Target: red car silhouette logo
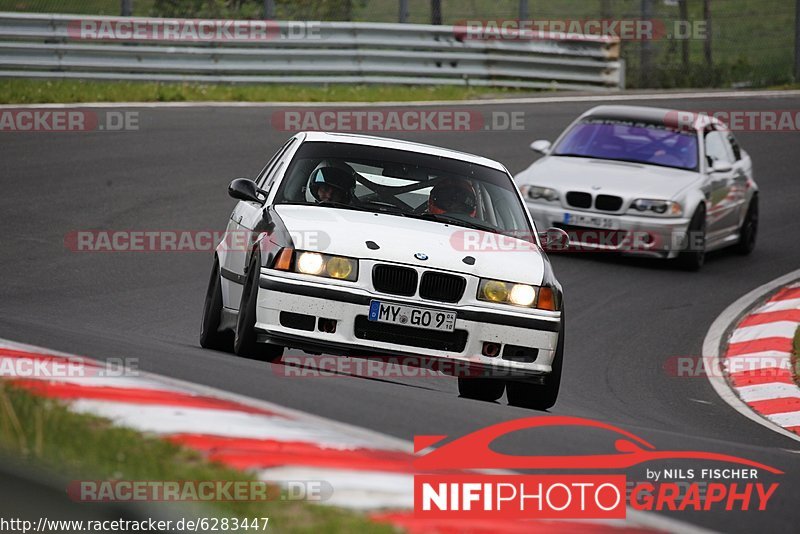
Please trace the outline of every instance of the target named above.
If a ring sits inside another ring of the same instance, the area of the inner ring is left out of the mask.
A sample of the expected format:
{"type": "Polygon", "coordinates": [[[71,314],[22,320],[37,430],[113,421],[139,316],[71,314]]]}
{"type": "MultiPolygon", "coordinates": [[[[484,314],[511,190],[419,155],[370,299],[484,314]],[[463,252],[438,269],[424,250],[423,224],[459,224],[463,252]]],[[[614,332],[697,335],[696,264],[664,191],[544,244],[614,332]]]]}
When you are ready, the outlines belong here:
{"type": "MultiPolygon", "coordinates": [[[[457,439],[414,459],[414,468],[420,471],[475,469],[622,469],[652,461],[681,459],[708,460],[733,463],[760,469],[777,474],[784,474],[780,470],[761,463],[735,456],[699,451],[658,451],[652,444],[629,432],[609,424],[584,418],[565,416],[533,417],[503,422],[482,429],[457,439]],[[496,439],[512,432],[525,429],[551,427],[572,426],[602,429],[621,435],[615,442],[617,453],[579,456],[518,456],[501,453],[491,450],[490,445],[496,439]]],[[[440,435],[415,436],[414,445],[416,454],[448,437],[440,435]]]]}

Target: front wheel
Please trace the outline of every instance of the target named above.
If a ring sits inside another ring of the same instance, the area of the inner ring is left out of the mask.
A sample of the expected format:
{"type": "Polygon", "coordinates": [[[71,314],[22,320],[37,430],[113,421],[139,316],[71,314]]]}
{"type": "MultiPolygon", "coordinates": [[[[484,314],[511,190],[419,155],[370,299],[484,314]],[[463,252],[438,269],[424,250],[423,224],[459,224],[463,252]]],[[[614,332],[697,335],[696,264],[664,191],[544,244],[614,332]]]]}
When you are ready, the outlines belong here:
{"type": "Polygon", "coordinates": [[[748,255],[755,249],[757,235],[759,214],[758,201],[758,197],[754,196],[749,204],[747,212],[740,231],[740,236],[735,248],[736,252],[742,255],[748,255]]]}
{"type": "Polygon", "coordinates": [[[205,299],[200,338],[200,345],[204,348],[219,350],[230,351],[231,347],[231,339],[230,332],[219,330],[223,304],[220,275],[219,260],[215,257],[205,299]]]}
{"type": "Polygon", "coordinates": [[[546,377],[543,385],[517,381],[507,381],[506,388],[509,405],[540,410],[546,410],[554,406],[558,397],[560,386],[563,362],[565,327],[565,317],[562,309],[561,323],[559,330],[559,337],[555,354],[552,364],[552,371],[546,377]]]}
{"type": "Polygon", "coordinates": [[[237,320],[234,342],[234,352],[238,355],[268,361],[279,359],[283,352],[283,347],[270,344],[259,344],[256,339],[255,325],[256,319],[256,308],[260,267],[259,254],[253,253],[243,290],[237,320]]]}
{"type": "Polygon", "coordinates": [[[695,212],[689,224],[685,245],[686,249],[680,253],[676,261],[679,267],[688,271],[697,271],[704,265],[706,253],[705,249],[706,233],[706,216],[704,207],[701,204],[695,212]]]}
{"type": "Polygon", "coordinates": [[[471,399],[487,401],[496,401],[502,397],[505,389],[505,384],[503,380],[490,378],[480,378],[458,377],[458,388],[460,396],[471,399]]]}

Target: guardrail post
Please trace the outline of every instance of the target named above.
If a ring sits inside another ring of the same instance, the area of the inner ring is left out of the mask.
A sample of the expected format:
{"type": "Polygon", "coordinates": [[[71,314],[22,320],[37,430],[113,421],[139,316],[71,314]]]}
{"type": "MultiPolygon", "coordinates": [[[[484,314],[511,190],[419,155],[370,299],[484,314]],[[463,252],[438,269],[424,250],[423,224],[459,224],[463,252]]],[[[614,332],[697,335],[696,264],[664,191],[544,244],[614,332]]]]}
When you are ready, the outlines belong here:
{"type": "Polygon", "coordinates": [[[132,14],[132,6],[133,0],[121,0],[121,16],[131,16],[132,14]]]}
{"type": "Polygon", "coordinates": [[[408,0],[399,0],[399,15],[398,19],[400,23],[407,23],[409,15],[408,0]]]}

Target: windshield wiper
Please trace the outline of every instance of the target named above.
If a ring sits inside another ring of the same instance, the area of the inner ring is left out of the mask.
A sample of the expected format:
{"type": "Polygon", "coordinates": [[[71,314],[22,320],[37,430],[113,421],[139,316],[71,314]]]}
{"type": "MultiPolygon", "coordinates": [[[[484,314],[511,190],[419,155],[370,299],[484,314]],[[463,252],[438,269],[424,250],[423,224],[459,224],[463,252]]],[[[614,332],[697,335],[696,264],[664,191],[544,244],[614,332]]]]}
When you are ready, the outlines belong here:
{"type": "Polygon", "coordinates": [[[439,222],[447,223],[456,225],[494,233],[499,233],[499,229],[486,225],[484,225],[470,221],[465,221],[461,219],[443,214],[424,213],[416,216],[417,218],[430,219],[439,222]]]}

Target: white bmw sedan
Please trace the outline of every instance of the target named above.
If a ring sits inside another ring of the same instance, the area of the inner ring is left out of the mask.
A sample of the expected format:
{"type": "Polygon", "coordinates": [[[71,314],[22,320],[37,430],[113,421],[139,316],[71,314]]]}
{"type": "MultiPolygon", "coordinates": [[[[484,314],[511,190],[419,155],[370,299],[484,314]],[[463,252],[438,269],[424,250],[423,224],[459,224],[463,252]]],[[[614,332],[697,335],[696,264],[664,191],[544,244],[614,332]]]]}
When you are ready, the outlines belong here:
{"type": "Polygon", "coordinates": [[[217,247],[205,302],[200,342],[204,348],[233,349],[236,354],[278,359],[285,348],[363,357],[398,356],[423,357],[441,362],[464,364],[439,367],[455,371],[461,396],[496,401],[507,391],[509,403],[541,409],[552,407],[558,394],[564,346],[563,292],[552,271],[528,211],[508,171],[496,161],[443,148],[374,137],[304,131],[287,140],[255,179],[236,179],[229,185],[229,194],[238,201],[228,222],[227,236],[217,247]]]}
{"type": "Polygon", "coordinates": [[[552,146],[549,141],[535,141],[530,148],[545,155],[515,177],[536,224],[543,227],[555,226],[568,232],[571,246],[581,250],[619,251],[630,254],[673,259],[689,270],[697,270],[703,265],[707,251],[733,245],[741,254],[749,254],[755,246],[758,223],[758,189],[753,177],[752,160],[723,123],[710,116],[675,110],[633,106],[598,106],[584,113],[563,132],[552,146]]]}

